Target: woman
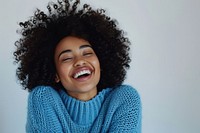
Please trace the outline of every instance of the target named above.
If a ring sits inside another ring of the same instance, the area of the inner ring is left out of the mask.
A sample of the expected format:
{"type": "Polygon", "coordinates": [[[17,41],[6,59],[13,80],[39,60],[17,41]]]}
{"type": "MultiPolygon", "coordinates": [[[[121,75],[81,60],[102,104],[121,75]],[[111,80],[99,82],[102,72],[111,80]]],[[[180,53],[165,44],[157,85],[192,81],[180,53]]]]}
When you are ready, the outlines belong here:
{"type": "Polygon", "coordinates": [[[116,22],[106,15],[103,9],[94,10],[88,5],[79,6],[79,0],[77,0],[73,3],[67,0],[60,0],[56,3],[49,3],[47,7],[48,15],[38,9],[33,16],[28,21],[20,23],[22,37],[15,44],[17,48],[14,54],[16,63],[18,63],[17,75],[23,87],[29,90],[28,107],[26,130],[27,133],[44,133],[48,132],[65,133],[86,133],[90,132],[94,133],[115,132],[122,132],[141,133],[141,107],[140,98],[136,90],[130,86],[126,85],[122,85],[126,75],[126,71],[129,67],[130,60],[129,53],[129,48],[130,42],[125,38],[122,30],[117,27],[116,22]]]}

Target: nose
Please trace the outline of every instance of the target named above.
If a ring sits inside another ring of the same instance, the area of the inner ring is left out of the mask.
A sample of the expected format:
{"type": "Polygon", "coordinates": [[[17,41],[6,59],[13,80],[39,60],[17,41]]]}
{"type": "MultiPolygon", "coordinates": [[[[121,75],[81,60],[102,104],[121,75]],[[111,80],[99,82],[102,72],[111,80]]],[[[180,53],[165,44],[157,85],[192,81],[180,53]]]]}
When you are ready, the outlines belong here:
{"type": "Polygon", "coordinates": [[[79,57],[80,58],[76,58],[74,65],[75,67],[79,66],[83,66],[87,63],[86,62],[83,58],[79,57]]]}

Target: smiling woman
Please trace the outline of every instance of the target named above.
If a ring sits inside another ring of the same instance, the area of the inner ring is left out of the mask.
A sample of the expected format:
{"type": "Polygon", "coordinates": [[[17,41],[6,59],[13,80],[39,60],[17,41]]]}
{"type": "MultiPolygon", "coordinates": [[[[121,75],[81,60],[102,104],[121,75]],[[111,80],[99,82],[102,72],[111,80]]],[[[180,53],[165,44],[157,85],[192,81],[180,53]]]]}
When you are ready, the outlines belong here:
{"type": "Polygon", "coordinates": [[[55,64],[57,73],[56,77],[56,81],[57,83],[61,81],[62,84],[67,91],[69,95],[76,98],[80,100],[86,101],[92,99],[97,93],[97,85],[100,79],[100,66],[99,61],[94,51],[88,41],[75,37],[69,36],[61,40],[57,45],[55,51],[55,64]]]}
{"type": "Polygon", "coordinates": [[[124,37],[123,31],[117,26],[115,21],[105,14],[105,10],[101,9],[94,10],[88,5],[79,6],[80,0],[74,2],[65,0],[60,0],[56,3],[50,3],[47,7],[49,12],[45,14],[43,11],[37,10],[34,15],[28,21],[20,23],[22,36],[15,44],[17,48],[14,54],[15,58],[15,62],[19,64],[17,71],[17,75],[23,87],[29,90],[28,109],[26,129],[27,133],[42,132],[62,132],[67,133],[71,132],[82,133],[92,132],[96,133],[103,132],[133,132],[137,133],[141,132],[141,107],[140,98],[136,90],[130,86],[126,85],[122,85],[126,75],[126,71],[129,67],[130,60],[129,55],[129,47],[130,43],[128,39],[124,37]]]}

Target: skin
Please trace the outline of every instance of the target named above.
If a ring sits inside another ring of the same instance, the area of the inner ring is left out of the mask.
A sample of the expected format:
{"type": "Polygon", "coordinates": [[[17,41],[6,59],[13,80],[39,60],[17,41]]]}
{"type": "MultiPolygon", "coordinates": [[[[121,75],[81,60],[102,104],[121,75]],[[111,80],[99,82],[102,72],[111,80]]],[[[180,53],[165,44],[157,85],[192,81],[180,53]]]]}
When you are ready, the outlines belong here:
{"type": "Polygon", "coordinates": [[[64,38],[60,41],[56,47],[55,52],[54,59],[56,67],[56,72],[57,70],[55,81],[58,82],[56,83],[61,82],[64,87],[69,95],[79,100],[86,101],[90,100],[91,99],[97,95],[97,85],[100,79],[100,64],[98,59],[96,55],[89,42],[83,39],[75,37],[69,36],[64,38]],[[75,78],[76,74],[84,70],[89,71],[92,73],[90,75],[81,77],[79,78],[75,78]]]}

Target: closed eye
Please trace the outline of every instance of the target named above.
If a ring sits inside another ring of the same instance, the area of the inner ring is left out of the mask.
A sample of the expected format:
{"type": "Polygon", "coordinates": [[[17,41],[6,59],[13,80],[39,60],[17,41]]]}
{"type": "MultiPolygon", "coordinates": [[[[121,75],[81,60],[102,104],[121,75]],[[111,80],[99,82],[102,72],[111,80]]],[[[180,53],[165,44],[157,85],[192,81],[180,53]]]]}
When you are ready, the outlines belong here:
{"type": "Polygon", "coordinates": [[[70,58],[66,58],[62,59],[63,62],[67,61],[71,61],[73,58],[71,56],[70,58]]]}
{"type": "Polygon", "coordinates": [[[94,53],[90,52],[88,53],[84,53],[83,56],[89,56],[93,54],[94,53]]]}

